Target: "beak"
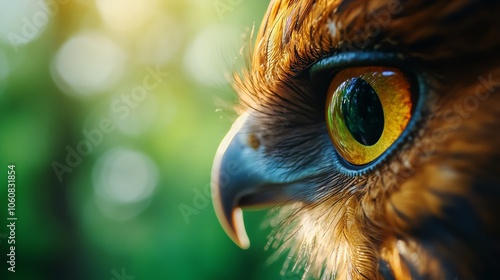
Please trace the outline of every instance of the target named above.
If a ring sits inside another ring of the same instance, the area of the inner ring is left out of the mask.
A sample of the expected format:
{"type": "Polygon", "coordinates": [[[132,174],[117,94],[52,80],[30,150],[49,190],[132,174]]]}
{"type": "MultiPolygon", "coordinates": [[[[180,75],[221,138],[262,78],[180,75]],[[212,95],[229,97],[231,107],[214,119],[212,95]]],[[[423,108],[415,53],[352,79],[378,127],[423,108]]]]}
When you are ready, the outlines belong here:
{"type": "Polygon", "coordinates": [[[213,163],[212,176],[212,199],[217,216],[222,226],[230,238],[239,246],[244,249],[248,248],[250,244],[244,227],[242,207],[266,207],[292,201],[298,196],[299,191],[305,187],[303,183],[296,181],[286,181],[291,178],[286,174],[286,170],[278,168],[266,159],[263,146],[251,144],[251,137],[252,117],[248,112],[238,118],[220,145],[213,163]]]}

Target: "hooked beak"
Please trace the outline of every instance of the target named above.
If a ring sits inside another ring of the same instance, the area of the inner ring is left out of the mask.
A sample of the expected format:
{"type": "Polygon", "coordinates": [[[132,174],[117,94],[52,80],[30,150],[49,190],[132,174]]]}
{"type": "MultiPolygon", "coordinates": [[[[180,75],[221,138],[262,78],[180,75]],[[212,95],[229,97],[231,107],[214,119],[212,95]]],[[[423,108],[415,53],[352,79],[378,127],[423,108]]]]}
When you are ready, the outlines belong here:
{"type": "Polygon", "coordinates": [[[268,168],[272,165],[264,156],[264,147],[251,142],[251,130],[252,118],[248,112],[239,117],[221,143],[218,149],[214,160],[212,172],[212,199],[217,216],[222,226],[230,238],[239,246],[244,249],[248,248],[250,244],[244,227],[242,207],[263,207],[275,205],[295,200],[299,191],[304,188],[304,184],[297,181],[287,181],[288,176],[283,169],[275,168],[268,168]]]}

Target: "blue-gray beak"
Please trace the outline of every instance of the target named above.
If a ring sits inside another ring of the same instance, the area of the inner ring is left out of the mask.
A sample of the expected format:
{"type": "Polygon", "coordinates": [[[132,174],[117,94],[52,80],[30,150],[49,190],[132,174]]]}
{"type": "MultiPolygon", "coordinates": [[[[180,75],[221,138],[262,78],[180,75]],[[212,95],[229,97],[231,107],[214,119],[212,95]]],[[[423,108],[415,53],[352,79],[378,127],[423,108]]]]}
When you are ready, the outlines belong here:
{"type": "Polygon", "coordinates": [[[258,144],[258,137],[252,128],[253,119],[250,113],[245,113],[237,119],[219,147],[213,164],[212,175],[212,192],[214,208],[221,224],[228,235],[239,246],[245,249],[249,247],[250,243],[244,227],[242,207],[265,207],[293,201],[298,191],[305,186],[286,175],[286,169],[274,168],[265,155],[265,147],[258,144]]]}

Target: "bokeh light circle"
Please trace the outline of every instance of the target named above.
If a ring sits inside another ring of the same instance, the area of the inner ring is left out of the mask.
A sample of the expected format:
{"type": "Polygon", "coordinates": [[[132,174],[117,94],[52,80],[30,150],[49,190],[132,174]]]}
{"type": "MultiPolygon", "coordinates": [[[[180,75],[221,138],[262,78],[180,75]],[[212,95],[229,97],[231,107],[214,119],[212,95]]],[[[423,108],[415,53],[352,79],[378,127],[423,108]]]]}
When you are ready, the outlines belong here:
{"type": "Polygon", "coordinates": [[[153,14],[156,12],[158,4],[158,0],[129,0],[125,3],[121,0],[96,0],[96,6],[101,17],[107,26],[116,31],[121,31],[129,33],[139,30],[147,22],[151,19],[153,14]]]}
{"type": "Polygon", "coordinates": [[[0,18],[2,22],[0,25],[0,41],[8,44],[12,46],[17,53],[19,51],[19,47],[32,41],[40,36],[46,28],[47,24],[60,10],[60,4],[56,1],[48,7],[46,1],[19,0],[14,1],[0,1],[0,18]]]}
{"type": "Polygon", "coordinates": [[[205,28],[200,32],[187,48],[184,58],[184,67],[191,77],[201,84],[213,86],[227,84],[228,80],[224,73],[232,72],[232,66],[238,54],[234,51],[241,47],[241,33],[238,29],[224,25],[214,25],[205,28]]]}
{"type": "Polygon", "coordinates": [[[103,91],[116,83],[121,78],[127,57],[125,51],[108,38],[101,34],[93,32],[86,32],[78,34],[66,41],[58,51],[53,62],[53,75],[56,82],[61,89],[69,94],[82,95],[91,95],[103,91]]]}
{"type": "Polygon", "coordinates": [[[158,179],[158,171],[155,163],[144,154],[139,152],[124,148],[116,148],[104,154],[98,161],[94,167],[92,176],[95,194],[111,202],[122,203],[134,203],[145,199],[152,194],[157,185],[158,179]]]}

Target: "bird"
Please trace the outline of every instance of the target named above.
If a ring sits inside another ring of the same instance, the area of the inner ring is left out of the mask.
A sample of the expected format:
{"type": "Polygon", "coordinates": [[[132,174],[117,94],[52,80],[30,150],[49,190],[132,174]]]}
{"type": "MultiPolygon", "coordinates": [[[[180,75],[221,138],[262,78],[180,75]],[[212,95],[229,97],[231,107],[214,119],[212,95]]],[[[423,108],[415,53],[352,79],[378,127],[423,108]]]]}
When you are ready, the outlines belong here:
{"type": "Polygon", "coordinates": [[[216,152],[211,173],[212,200],[219,222],[233,241],[243,249],[250,245],[243,221],[243,210],[250,208],[270,208],[272,231],[269,242],[275,250],[286,255],[285,269],[302,273],[304,279],[497,279],[500,275],[500,7],[499,1],[461,0],[454,1],[406,0],[271,0],[259,28],[246,67],[234,75],[232,82],[239,101],[235,106],[238,116],[216,152]]]}

